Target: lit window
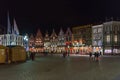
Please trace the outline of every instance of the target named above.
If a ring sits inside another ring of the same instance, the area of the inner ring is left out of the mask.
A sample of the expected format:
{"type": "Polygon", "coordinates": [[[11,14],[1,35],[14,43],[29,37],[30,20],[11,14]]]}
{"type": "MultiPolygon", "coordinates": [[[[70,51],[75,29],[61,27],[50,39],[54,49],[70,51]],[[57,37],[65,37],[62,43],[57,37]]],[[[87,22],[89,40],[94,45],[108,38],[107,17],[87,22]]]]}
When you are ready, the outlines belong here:
{"type": "Polygon", "coordinates": [[[117,42],[117,35],[114,36],[114,41],[117,42]]]}
{"type": "Polygon", "coordinates": [[[98,28],[98,31],[99,33],[102,32],[102,28],[98,28]]]}
{"type": "Polygon", "coordinates": [[[94,28],[93,33],[97,33],[97,29],[95,29],[94,28]]]}
{"type": "Polygon", "coordinates": [[[107,35],[107,42],[110,42],[110,35],[107,35]]]}
{"type": "Polygon", "coordinates": [[[95,40],[93,43],[94,46],[98,44],[97,43],[95,40]]]}

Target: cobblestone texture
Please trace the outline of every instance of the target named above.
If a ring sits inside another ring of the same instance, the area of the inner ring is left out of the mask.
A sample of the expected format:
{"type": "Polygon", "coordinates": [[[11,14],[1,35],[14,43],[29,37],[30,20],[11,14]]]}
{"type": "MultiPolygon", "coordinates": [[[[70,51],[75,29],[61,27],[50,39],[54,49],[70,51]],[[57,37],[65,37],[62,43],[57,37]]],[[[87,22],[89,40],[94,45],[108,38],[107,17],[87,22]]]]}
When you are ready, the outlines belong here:
{"type": "Polygon", "coordinates": [[[75,56],[63,58],[62,56],[50,56],[46,57],[36,57],[35,61],[33,61],[29,60],[23,63],[5,64],[1,64],[0,67],[0,80],[120,80],[120,57],[101,57],[100,61],[98,62],[91,60],[88,59],[90,58],[83,56],[75,56]]]}

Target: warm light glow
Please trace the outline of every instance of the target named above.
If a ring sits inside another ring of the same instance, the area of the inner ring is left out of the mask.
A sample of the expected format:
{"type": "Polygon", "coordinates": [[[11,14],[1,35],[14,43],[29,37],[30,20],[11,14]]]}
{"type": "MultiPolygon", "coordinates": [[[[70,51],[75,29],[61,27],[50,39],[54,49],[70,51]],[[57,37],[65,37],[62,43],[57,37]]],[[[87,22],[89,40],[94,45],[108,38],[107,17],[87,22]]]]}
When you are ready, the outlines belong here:
{"type": "Polygon", "coordinates": [[[117,42],[117,35],[114,36],[114,41],[117,42]]]}
{"type": "Polygon", "coordinates": [[[107,42],[110,42],[110,35],[107,35],[107,42]]]}

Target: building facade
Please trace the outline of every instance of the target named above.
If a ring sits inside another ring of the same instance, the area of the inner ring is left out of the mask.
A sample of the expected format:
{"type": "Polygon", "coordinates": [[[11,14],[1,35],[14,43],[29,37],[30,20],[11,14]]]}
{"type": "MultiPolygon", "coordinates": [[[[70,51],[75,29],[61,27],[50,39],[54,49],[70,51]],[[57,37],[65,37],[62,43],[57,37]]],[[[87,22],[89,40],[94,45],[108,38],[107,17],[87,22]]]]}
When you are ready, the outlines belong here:
{"type": "Polygon", "coordinates": [[[73,43],[74,49],[74,53],[78,53],[84,55],[84,54],[88,54],[92,49],[91,50],[92,40],[92,25],[84,25],[82,26],[74,27],[72,28],[73,34],[73,43]]]}
{"type": "Polygon", "coordinates": [[[34,51],[35,47],[35,39],[33,35],[34,34],[31,34],[29,40],[29,51],[31,52],[35,52],[35,49],[34,51]]]}
{"type": "Polygon", "coordinates": [[[103,36],[104,34],[103,39],[103,50],[104,54],[120,54],[120,22],[118,21],[109,21],[111,22],[107,22],[103,23],[103,36]]]}
{"type": "Polygon", "coordinates": [[[19,45],[20,46],[24,46],[24,40],[23,36],[19,34],[19,30],[15,20],[14,18],[14,20],[13,24],[14,22],[13,26],[11,26],[9,18],[9,17],[8,15],[8,19],[7,26],[8,24],[7,28],[4,27],[0,25],[0,45],[7,46],[15,46],[19,45]]]}
{"type": "Polygon", "coordinates": [[[35,47],[35,52],[40,53],[44,52],[44,48],[43,37],[41,32],[39,28],[35,37],[35,44],[34,49],[35,47]]]}
{"type": "Polygon", "coordinates": [[[51,51],[49,52],[53,53],[57,53],[58,40],[58,37],[53,28],[53,31],[50,37],[50,41],[51,45],[50,43],[51,50],[50,48],[51,51]]]}
{"type": "Polygon", "coordinates": [[[65,41],[66,41],[64,32],[63,31],[61,27],[59,34],[58,35],[58,47],[57,52],[60,53],[65,52],[65,41]]]}
{"type": "Polygon", "coordinates": [[[107,55],[105,54],[120,54],[120,22],[118,21],[109,21],[111,22],[106,22],[102,24],[98,25],[92,26],[92,44],[94,52],[99,51],[100,53],[100,50],[103,54],[107,55]]]}
{"type": "Polygon", "coordinates": [[[72,43],[73,39],[72,32],[68,26],[65,36],[66,43],[65,41],[66,48],[65,46],[65,48],[68,55],[69,57],[69,54],[73,53],[73,48],[72,43]]]}
{"type": "Polygon", "coordinates": [[[15,45],[23,46],[24,45],[23,36],[12,34],[2,34],[4,35],[0,35],[0,45],[7,46],[17,46],[15,45]]]}
{"type": "Polygon", "coordinates": [[[103,48],[102,50],[103,46],[103,24],[99,25],[92,26],[92,42],[93,52],[95,52],[99,51],[100,53],[100,51],[103,52],[103,48]]]}
{"type": "Polygon", "coordinates": [[[50,41],[50,37],[47,31],[44,38],[44,52],[50,52],[51,45],[50,41]]]}

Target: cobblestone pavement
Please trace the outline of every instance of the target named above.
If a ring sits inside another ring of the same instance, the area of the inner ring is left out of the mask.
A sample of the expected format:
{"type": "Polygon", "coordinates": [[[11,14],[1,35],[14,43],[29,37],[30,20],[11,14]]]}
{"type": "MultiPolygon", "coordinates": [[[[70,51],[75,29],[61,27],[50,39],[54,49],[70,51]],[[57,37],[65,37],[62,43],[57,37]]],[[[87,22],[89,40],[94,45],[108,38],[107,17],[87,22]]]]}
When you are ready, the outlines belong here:
{"type": "Polygon", "coordinates": [[[87,56],[73,56],[64,58],[61,56],[48,56],[44,57],[36,57],[35,61],[33,61],[29,60],[23,63],[5,64],[1,64],[0,67],[0,80],[120,80],[120,57],[101,57],[99,62],[94,61],[89,59],[87,56]]]}

